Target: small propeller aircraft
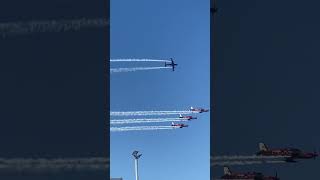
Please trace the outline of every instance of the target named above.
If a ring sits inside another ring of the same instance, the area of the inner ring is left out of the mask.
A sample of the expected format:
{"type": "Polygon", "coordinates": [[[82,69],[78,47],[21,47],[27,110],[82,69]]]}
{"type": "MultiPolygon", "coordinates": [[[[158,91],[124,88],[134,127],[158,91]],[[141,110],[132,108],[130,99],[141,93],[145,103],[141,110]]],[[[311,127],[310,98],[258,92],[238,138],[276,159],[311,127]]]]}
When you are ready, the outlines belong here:
{"type": "Polygon", "coordinates": [[[210,109],[196,108],[191,107],[190,110],[190,111],[195,112],[201,113],[204,112],[208,112],[209,110],[210,109]]]}
{"type": "Polygon", "coordinates": [[[254,172],[238,173],[234,173],[230,171],[229,167],[225,166],[224,169],[224,175],[220,178],[222,179],[226,179],[237,180],[235,179],[241,180],[239,179],[246,180],[279,180],[281,179],[277,177],[277,172],[275,176],[264,176],[262,173],[258,172],[254,172]]]}
{"type": "Polygon", "coordinates": [[[286,162],[298,162],[294,160],[297,159],[315,159],[318,155],[318,153],[316,152],[303,152],[302,150],[295,148],[288,148],[274,149],[270,149],[263,143],[259,143],[259,150],[256,154],[256,155],[263,156],[284,156],[286,162]]]}
{"type": "Polygon", "coordinates": [[[172,67],[172,71],[174,71],[175,67],[176,66],[179,64],[175,64],[172,58],[170,58],[171,62],[172,63],[169,63],[165,62],[165,67],[170,66],[172,67]]]}
{"type": "Polygon", "coordinates": [[[188,125],[182,124],[175,124],[173,121],[171,125],[171,126],[181,128],[188,127],[188,125]]]}
{"type": "Polygon", "coordinates": [[[183,116],[180,114],[179,118],[187,119],[188,120],[197,119],[197,117],[189,116],[183,116]]]}

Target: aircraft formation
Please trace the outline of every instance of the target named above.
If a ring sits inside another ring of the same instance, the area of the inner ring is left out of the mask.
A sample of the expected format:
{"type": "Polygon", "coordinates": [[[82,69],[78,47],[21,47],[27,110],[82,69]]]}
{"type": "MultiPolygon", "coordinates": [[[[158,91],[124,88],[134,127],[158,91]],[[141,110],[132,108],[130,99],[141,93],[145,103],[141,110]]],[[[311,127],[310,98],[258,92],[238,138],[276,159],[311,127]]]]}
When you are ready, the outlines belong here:
{"type": "Polygon", "coordinates": [[[157,130],[169,130],[181,128],[186,128],[190,126],[182,122],[186,122],[197,119],[197,117],[187,114],[191,114],[207,112],[210,110],[206,109],[200,108],[195,108],[191,107],[189,110],[181,111],[135,111],[119,112],[111,111],[110,114],[111,117],[132,117],[141,116],[145,117],[150,116],[157,116],[154,118],[129,118],[115,119],[111,118],[110,122],[111,126],[110,131],[113,132],[134,131],[157,130]],[[133,124],[149,124],[151,123],[166,123],[166,125],[137,126],[133,124]],[[164,116],[168,116],[173,115],[176,117],[162,117],[164,116]],[[178,121],[180,123],[174,123],[178,121]],[[171,122],[171,124],[168,123],[171,122]]]}
{"type": "MultiPolygon", "coordinates": [[[[113,132],[134,131],[151,130],[166,130],[170,129],[185,128],[190,126],[183,123],[174,123],[177,122],[188,121],[193,120],[198,118],[190,115],[181,115],[184,114],[190,114],[208,112],[208,109],[190,107],[190,109],[186,111],[185,110],[179,111],[143,111],[121,112],[117,112],[111,111],[110,114],[111,117],[117,116],[126,117],[133,117],[131,118],[113,119],[112,117],[110,121],[111,126],[110,131],[113,132]],[[149,126],[118,126],[121,125],[136,124],[159,123],[166,123],[167,123],[165,126],[161,125],[162,126],[157,125],[149,126]],[[155,118],[133,118],[137,116],[159,116],[155,118]],[[161,116],[176,115],[175,117],[163,117],[161,116]],[[171,122],[171,124],[169,124],[166,122],[171,122]]],[[[177,65],[172,57],[170,60],[162,59],[110,59],[110,63],[123,62],[153,62],[164,63],[164,66],[140,67],[132,67],[110,68],[110,73],[132,72],[139,71],[149,70],[166,69],[170,68],[174,72],[177,65]]]]}
{"type": "Polygon", "coordinates": [[[224,175],[219,178],[222,179],[231,179],[262,180],[277,180],[281,179],[277,176],[265,176],[259,172],[255,172],[233,173],[231,172],[228,166],[233,165],[241,165],[264,164],[287,163],[295,163],[300,162],[297,160],[310,159],[316,159],[320,154],[316,152],[307,152],[297,148],[288,147],[282,148],[276,148],[270,149],[263,143],[259,143],[259,149],[254,155],[244,156],[218,156],[212,157],[213,162],[212,165],[217,166],[224,166],[224,175]]]}

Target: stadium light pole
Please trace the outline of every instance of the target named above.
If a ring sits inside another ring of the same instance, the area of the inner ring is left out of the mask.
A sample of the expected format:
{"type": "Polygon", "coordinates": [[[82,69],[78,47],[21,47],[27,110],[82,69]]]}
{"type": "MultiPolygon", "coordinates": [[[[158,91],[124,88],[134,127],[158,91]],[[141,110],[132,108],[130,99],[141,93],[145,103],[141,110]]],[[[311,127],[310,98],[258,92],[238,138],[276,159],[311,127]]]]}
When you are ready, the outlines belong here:
{"type": "Polygon", "coordinates": [[[135,170],[136,180],[139,180],[138,171],[138,160],[141,156],[143,154],[139,154],[138,156],[138,152],[140,151],[135,151],[131,154],[134,156],[135,162],[135,170]]]}

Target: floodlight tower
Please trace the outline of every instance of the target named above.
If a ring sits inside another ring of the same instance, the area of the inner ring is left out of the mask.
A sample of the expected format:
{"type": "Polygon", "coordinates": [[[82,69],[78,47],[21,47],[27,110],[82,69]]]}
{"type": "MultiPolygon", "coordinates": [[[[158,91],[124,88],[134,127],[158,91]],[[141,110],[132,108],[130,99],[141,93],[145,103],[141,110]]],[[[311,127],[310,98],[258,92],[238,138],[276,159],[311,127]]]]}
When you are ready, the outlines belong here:
{"type": "Polygon", "coordinates": [[[138,171],[138,160],[141,156],[143,154],[139,154],[138,156],[138,152],[140,151],[135,151],[131,154],[134,156],[135,162],[135,170],[136,180],[139,180],[138,171]]]}

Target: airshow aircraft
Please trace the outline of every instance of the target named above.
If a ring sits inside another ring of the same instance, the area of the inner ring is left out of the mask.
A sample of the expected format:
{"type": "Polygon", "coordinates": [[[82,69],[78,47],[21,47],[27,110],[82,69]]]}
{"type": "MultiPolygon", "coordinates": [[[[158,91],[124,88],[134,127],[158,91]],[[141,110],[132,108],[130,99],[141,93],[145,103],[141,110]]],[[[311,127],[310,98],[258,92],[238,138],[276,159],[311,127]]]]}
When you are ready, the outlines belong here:
{"type": "Polygon", "coordinates": [[[210,109],[196,108],[191,107],[190,110],[191,111],[200,113],[204,112],[208,112],[209,110],[210,109]]]}
{"type": "Polygon", "coordinates": [[[288,156],[284,158],[286,162],[298,162],[294,160],[297,159],[311,159],[311,158],[315,159],[318,155],[318,153],[314,152],[304,152],[299,149],[295,148],[291,148],[273,149],[268,149],[268,147],[263,143],[259,143],[259,152],[256,153],[256,155],[263,156],[288,156]]]}
{"type": "Polygon", "coordinates": [[[171,126],[176,127],[183,128],[184,127],[188,127],[188,125],[182,124],[175,124],[173,121],[171,125],[171,126]]]}
{"type": "Polygon", "coordinates": [[[183,116],[180,114],[179,118],[183,118],[188,120],[197,119],[197,117],[189,116],[183,116]]]}
{"type": "Polygon", "coordinates": [[[224,169],[224,175],[220,178],[223,179],[237,179],[254,180],[279,180],[281,179],[277,177],[277,172],[275,176],[265,176],[261,173],[259,172],[255,172],[237,173],[232,173],[229,168],[225,166],[224,169]]]}
{"type": "Polygon", "coordinates": [[[165,61],[165,67],[170,66],[172,67],[172,71],[174,71],[175,67],[176,66],[179,64],[175,64],[172,58],[170,58],[171,62],[172,63],[166,63],[165,61]]]}

